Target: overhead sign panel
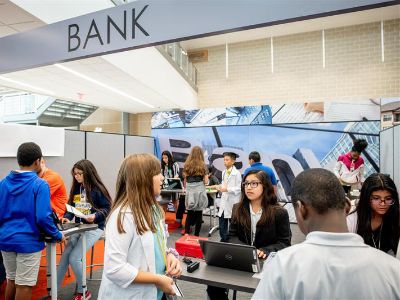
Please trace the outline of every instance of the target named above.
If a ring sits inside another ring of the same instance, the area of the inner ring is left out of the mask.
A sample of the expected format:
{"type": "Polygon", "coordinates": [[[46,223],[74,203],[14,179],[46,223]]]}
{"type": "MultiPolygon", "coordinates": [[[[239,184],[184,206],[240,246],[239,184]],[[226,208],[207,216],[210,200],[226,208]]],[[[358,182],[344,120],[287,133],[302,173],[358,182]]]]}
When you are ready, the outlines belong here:
{"type": "Polygon", "coordinates": [[[249,29],[350,12],[397,4],[397,0],[350,0],[342,1],[286,0],[171,0],[164,1],[155,0],[139,0],[134,2],[51,24],[29,31],[0,38],[0,74],[4,73],[73,60],[175,41],[206,36],[233,31],[249,29]]]}

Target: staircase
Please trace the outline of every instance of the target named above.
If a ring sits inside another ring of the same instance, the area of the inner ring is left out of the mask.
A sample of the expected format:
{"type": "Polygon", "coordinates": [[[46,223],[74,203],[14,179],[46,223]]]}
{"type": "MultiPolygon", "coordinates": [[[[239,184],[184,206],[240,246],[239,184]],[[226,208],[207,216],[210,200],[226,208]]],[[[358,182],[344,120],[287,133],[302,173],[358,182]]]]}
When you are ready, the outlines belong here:
{"type": "Polygon", "coordinates": [[[16,123],[38,125],[60,127],[77,127],[98,108],[95,106],[57,99],[50,97],[43,101],[38,102],[34,95],[26,94],[22,94],[15,97],[10,97],[4,96],[0,101],[3,100],[4,111],[2,119],[3,123],[16,123]]]}

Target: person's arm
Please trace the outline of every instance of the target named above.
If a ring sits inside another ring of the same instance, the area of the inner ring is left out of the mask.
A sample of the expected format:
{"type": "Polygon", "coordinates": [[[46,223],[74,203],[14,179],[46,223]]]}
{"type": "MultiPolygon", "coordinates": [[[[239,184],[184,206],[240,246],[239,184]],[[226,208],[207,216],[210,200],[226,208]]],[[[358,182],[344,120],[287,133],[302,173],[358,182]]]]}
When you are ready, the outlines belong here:
{"type": "Polygon", "coordinates": [[[252,297],[253,300],[257,300],[272,299],[286,299],[285,294],[285,288],[283,274],[286,274],[282,267],[278,255],[277,255],[264,263],[263,270],[262,278],[257,287],[255,292],[252,297]]]}
{"type": "Polygon", "coordinates": [[[238,172],[235,177],[234,180],[234,185],[226,187],[226,192],[231,193],[229,194],[239,195],[241,192],[241,183],[242,181],[241,174],[238,172]]]}
{"type": "Polygon", "coordinates": [[[336,177],[340,179],[340,171],[342,166],[342,162],[339,160],[338,160],[335,165],[333,171],[333,172],[336,176],[336,177]]]}
{"type": "Polygon", "coordinates": [[[291,244],[291,233],[288,213],[286,209],[282,208],[278,208],[280,209],[276,209],[275,223],[276,235],[276,243],[267,246],[262,248],[263,252],[268,255],[271,252],[275,252],[290,246],[291,244]]]}
{"type": "Polygon", "coordinates": [[[209,184],[209,176],[207,173],[205,176],[204,174],[203,181],[206,186],[207,185],[209,184]]]}
{"type": "Polygon", "coordinates": [[[365,166],[363,163],[359,168],[359,175],[360,183],[363,184],[365,180],[364,174],[365,172],[365,166]]]}
{"type": "Polygon", "coordinates": [[[180,169],[178,164],[176,161],[173,165],[173,169],[174,175],[173,173],[174,178],[179,178],[179,173],[180,169]]]}
{"type": "Polygon", "coordinates": [[[49,178],[48,182],[50,189],[50,194],[51,204],[54,209],[58,215],[60,215],[65,214],[66,210],[65,206],[68,202],[68,198],[66,188],[64,182],[62,178],[58,173],[54,173],[54,175],[49,178]],[[57,192],[57,196],[54,200],[54,197],[57,192]],[[56,199],[57,203],[53,203],[56,199]]]}
{"type": "Polygon", "coordinates": [[[271,183],[272,183],[275,195],[277,195],[277,180],[275,175],[273,171],[269,173],[271,174],[270,175],[271,183]]]}
{"type": "Polygon", "coordinates": [[[96,198],[97,202],[95,203],[98,211],[95,214],[94,223],[97,224],[104,222],[108,215],[110,211],[111,205],[107,198],[99,191],[96,191],[96,198]]]}
{"type": "Polygon", "coordinates": [[[52,218],[52,211],[50,205],[50,193],[48,185],[45,181],[41,181],[37,187],[37,190],[35,194],[36,200],[35,214],[36,222],[38,226],[46,236],[50,237],[55,240],[61,241],[63,237],[62,233],[58,230],[52,218]]]}

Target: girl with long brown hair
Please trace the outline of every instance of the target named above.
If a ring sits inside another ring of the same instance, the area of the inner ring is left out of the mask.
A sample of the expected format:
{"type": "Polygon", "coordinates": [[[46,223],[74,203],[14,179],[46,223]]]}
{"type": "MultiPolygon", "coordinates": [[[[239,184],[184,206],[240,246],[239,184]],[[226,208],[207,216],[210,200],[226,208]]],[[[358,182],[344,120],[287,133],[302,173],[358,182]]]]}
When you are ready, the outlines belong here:
{"type": "MultiPolygon", "coordinates": [[[[259,257],[264,258],[271,252],[275,252],[284,248],[290,246],[291,234],[288,214],[286,210],[279,205],[270,178],[264,171],[258,170],[253,170],[247,173],[242,183],[242,196],[241,201],[233,206],[233,213],[229,232],[230,238],[236,237],[241,242],[250,245],[254,245],[258,250],[259,257]]],[[[234,243],[234,239],[229,241],[234,243]]]]}
{"type": "Polygon", "coordinates": [[[116,195],[107,224],[104,269],[98,299],[162,299],[163,294],[174,294],[172,277],[177,277],[182,273],[176,250],[171,248],[167,249],[167,230],[165,225],[163,211],[155,199],[161,193],[161,186],[164,178],[160,171],[160,162],[151,154],[137,154],[126,157],[120,168],[117,180],[116,195]]]}
{"type": "Polygon", "coordinates": [[[204,159],[204,155],[202,150],[198,145],[192,148],[191,152],[185,162],[183,173],[186,187],[185,199],[185,203],[187,211],[187,216],[185,224],[185,229],[183,233],[190,234],[190,225],[195,225],[195,236],[199,236],[202,223],[202,216],[203,210],[208,206],[208,200],[205,186],[208,182],[208,177],[207,175],[208,171],[204,159]]]}
{"type": "MultiPolygon", "coordinates": [[[[251,170],[245,176],[242,183],[242,192],[240,202],[234,205],[232,215],[229,231],[229,243],[242,243],[256,247],[259,258],[266,258],[271,252],[275,252],[291,245],[291,234],[288,214],[286,210],[279,205],[269,176],[264,171],[258,170],[251,170]]],[[[207,291],[208,295],[211,300],[218,299],[228,299],[226,289],[211,286],[207,286],[207,291]]]]}
{"type": "MultiPolygon", "coordinates": [[[[69,197],[69,204],[74,207],[87,217],[81,218],[75,217],[75,222],[87,224],[94,223],[98,225],[97,229],[89,231],[85,233],[86,237],[86,250],[90,249],[94,244],[103,235],[105,222],[109,212],[111,204],[111,198],[94,165],[89,160],[83,159],[74,164],[71,173],[73,180],[69,197]]],[[[70,238],[62,255],[57,271],[57,278],[58,290],[60,290],[62,282],[68,269],[68,265],[70,264],[74,273],[78,283],[82,281],[82,234],[73,234],[70,238]]],[[[78,284],[77,295],[76,293],[75,300],[83,299],[83,292],[82,285],[78,284]]],[[[67,212],[62,220],[65,224],[74,218],[73,214],[67,212]]],[[[89,299],[91,296],[90,290],[85,292],[85,299],[89,299]]]]}

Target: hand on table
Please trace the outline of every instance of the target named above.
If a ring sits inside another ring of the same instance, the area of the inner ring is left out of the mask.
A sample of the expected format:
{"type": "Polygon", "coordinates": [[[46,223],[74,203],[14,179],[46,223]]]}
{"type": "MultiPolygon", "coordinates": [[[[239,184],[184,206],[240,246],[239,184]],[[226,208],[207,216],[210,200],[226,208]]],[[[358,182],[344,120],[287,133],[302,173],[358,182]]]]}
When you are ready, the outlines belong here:
{"type": "Polygon", "coordinates": [[[63,232],[61,232],[62,236],[60,241],[58,242],[61,243],[66,241],[66,238],[63,232]]]}
{"type": "Polygon", "coordinates": [[[267,254],[261,250],[258,250],[257,248],[257,252],[258,258],[265,259],[267,256],[267,254]]]}
{"type": "Polygon", "coordinates": [[[65,218],[61,218],[61,222],[62,224],[66,223],[70,223],[71,221],[69,219],[65,218]]]}
{"type": "Polygon", "coordinates": [[[175,295],[175,293],[172,286],[173,284],[173,279],[167,276],[163,275],[158,275],[158,279],[156,283],[156,286],[160,289],[166,294],[173,295],[175,295]]]}
{"type": "Polygon", "coordinates": [[[85,219],[87,222],[92,223],[94,222],[95,218],[95,214],[93,214],[86,216],[85,219]]]}
{"type": "Polygon", "coordinates": [[[170,252],[167,256],[167,263],[166,270],[166,274],[173,277],[178,277],[181,275],[182,271],[181,265],[178,259],[171,253],[170,252]]]}

